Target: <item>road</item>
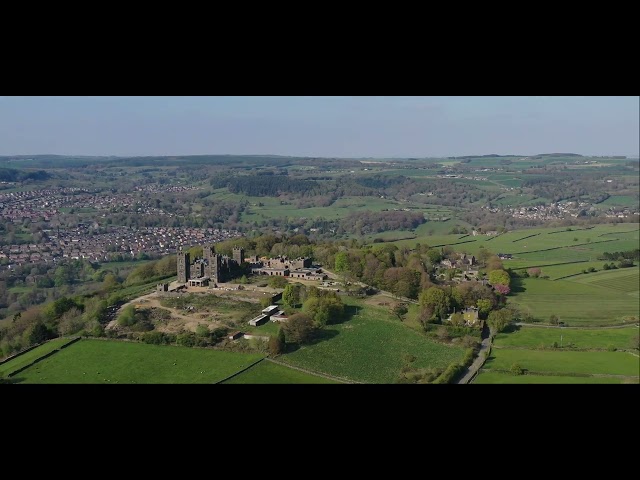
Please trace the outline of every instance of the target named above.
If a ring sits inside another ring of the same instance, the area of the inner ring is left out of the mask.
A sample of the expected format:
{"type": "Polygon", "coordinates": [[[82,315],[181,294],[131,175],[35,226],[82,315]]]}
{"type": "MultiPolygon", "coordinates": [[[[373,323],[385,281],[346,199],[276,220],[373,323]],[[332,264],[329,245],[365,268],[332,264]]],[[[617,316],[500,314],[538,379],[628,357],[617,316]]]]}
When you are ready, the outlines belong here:
{"type": "Polygon", "coordinates": [[[473,363],[468,367],[466,373],[455,383],[462,384],[468,384],[473,377],[474,377],[485,361],[486,357],[481,352],[488,352],[491,345],[491,337],[489,332],[489,328],[485,326],[482,333],[482,339],[481,346],[479,350],[478,354],[473,363]]]}

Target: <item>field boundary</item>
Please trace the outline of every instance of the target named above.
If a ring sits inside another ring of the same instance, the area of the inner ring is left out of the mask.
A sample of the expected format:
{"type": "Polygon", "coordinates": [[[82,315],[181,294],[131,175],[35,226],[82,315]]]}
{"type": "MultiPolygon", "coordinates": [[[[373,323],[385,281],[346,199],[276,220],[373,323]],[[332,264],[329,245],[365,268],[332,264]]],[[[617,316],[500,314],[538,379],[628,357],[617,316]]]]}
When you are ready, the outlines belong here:
{"type": "Polygon", "coordinates": [[[593,242],[577,243],[569,245],[566,245],[544,249],[535,250],[520,252],[512,252],[511,255],[517,255],[542,252],[554,250],[563,249],[579,246],[590,245],[611,242],[620,240],[616,238],[617,239],[612,239],[593,242]]]}
{"type": "Polygon", "coordinates": [[[510,268],[513,270],[520,270],[532,268],[536,268],[549,267],[560,265],[574,264],[581,263],[587,263],[590,261],[588,260],[576,260],[572,261],[550,264],[539,265],[535,265],[520,267],[510,268]]]}
{"type": "Polygon", "coordinates": [[[613,374],[595,374],[587,373],[565,372],[557,372],[537,371],[527,370],[527,372],[521,375],[514,375],[510,370],[490,368],[488,369],[481,369],[486,372],[490,372],[506,374],[514,376],[525,376],[529,375],[542,376],[547,376],[551,377],[556,376],[563,376],[584,378],[595,377],[630,379],[639,378],[636,376],[613,374]]]}
{"type": "MultiPolygon", "coordinates": [[[[34,345],[28,347],[12,355],[5,358],[4,360],[0,361],[0,365],[2,365],[36,348],[42,345],[47,342],[41,342],[34,345]]],[[[46,341],[48,342],[49,340],[46,341]]]]}
{"type": "MultiPolygon", "coordinates": [[[[35,344],[24,349],[0,361],[0,366],[32,350],[53,340],[60,338],[65,338],[63,337],[55,337],[57,338],[47,340],[43,342],[35,344]]],[[[59,348],[64,348],[71,343],[68,343],[59,348]]]]}
{"type": "MultiPolygon", "coordinates": [[[[53,355],[63,349],[74,343],[78,342],[82,338],[80,337],[73,338],[62,346],[35,359],[31,363],[11,372],[7,374],[7,377],[12,377],[21,372],[31,367],[37,363],[53,355]]],[[[43,342],[43,344],[48,343],[48,342],[43,342]]],[[[50,341],[54,339],[48,340],[50,341]]]]}
{"type": "Polygon", "coordinates": [[[364,382],[360,382],[352,380],[348,380],[343,378],[337,377],[322,373],[317,372],[292,365],[266,357],[265,360],[273,363],[300,371],[304,373],[310,374],[316,376],[322,377],[327,379],[337,381],[341,383],[354,384],[364,384],[364,382]]]}
{"type": "Polygon", "coordinates": [[[254,362],[245,368],[226,377],[221,380],[215,382],[212,384],[220,384],[244,372],[256,365],[264,360],[265,360],[266,356],[254,362]]]}
{"type": "Polygon", "coordinates": [[[540,235],[540,233],[536,233],[536,234],[529,235],[518,239],[513,240],[512,243],[518,242],[525,239],[540,235]]]}

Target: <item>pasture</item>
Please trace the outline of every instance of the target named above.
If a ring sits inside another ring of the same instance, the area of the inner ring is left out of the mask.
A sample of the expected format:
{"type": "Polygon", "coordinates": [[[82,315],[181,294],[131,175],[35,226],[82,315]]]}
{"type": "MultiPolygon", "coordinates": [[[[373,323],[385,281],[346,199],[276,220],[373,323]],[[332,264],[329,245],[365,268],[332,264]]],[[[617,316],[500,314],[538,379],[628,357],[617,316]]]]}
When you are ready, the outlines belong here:
{"type": "Polygon", "coordinates": [[[83,339],[16,375],[15,380],[19,383],[81,383],[85,384],[146,383],[176,383],[180,384],[201,383],[216,383],[260,360],[263,355],[231,352],[208,349],[200,349],[176,346],[161,346],[130,342],[83,339]]]}
{"type": "Polygon", "coordinates": [[[15,357],[0,365],[0,377],[7,376],[16,371],[28,365],[34,361],[53,351],[58,349],[71,342],[74,338],[56,338],[45,343],[29,351],[15,357]]]}
{"type": "Polygon", "coordinates": [[[510,333],[499,333],[494,340],[494,346],[499,347],[519,347],[535,349],[540,348],[549,348],[553,346],[554,342],[565,347],[564,350],[571,349],[607,349],[611,346],[620,349],[633,349],[633,340],[639,333],[638,327],[632,326],[621,328],[594,329],[572,328],[562,328],[558,327],[550,328],[531,326],[522,326],[517,330],[510,333]]]}
{"type": "Polygon", "coordinates": [[[221,383],[224,384],[334,384],[341,383],[325,378],[307,373],[285,366],[268,361],[262,361],[236,376],[221,383]]]}
{"type": "MultiPolygon", "coordinates": [[[[525,278],[512,283],[512,290],[513,294],[508,297],[509,303],[515,305],[532,314],[535,319],[546,323],[551,315],[555,315],[570,326],[590,326],[620,324],[632,317],[639,315],[640,307],[637,297],[598,286],[576,282],[569,279],[552,281],[544,279],[532,278],[525,278]]],[[[586,274],[582,278],[597,274],[586,274]]]]}
{"type": "Polygon", "coordinates": [[[637,383],[630,379],[615,377],[577,376],[547,375],[515,375],[508,373],[495,372],[483,370],[478,375],[473,382],[475,384],[608,384],[637,383]]]}
{"type": "Polygon", "coordinates": [[[512,253],[515,259],[505,262],[506,267],[518,268],[533,265],[529,262],[553,264],[565,261],[586,260],[596,261],[598,256],[605,252],[633,250],[638,247],[640,235],[637,224],[600,224],[588,229],[579,229],[579,227],[554,227],[523,229],[510,231],[498,236],[477,235],[461,239],[472,241],[458,246],[460,235],[427,235],[429,223],[416,228],[416,239],[392,242],[399,247],[415,248],[416,243],[432,245],[452,245],[456,251],[465,251],[476,255],[481,245],[495,253],[512,253]],[[528,263],[517,264],[523,261],[528,263]]]}
{"type": "Polygon", "coordinates": [[[508,371],[515,362],[522,368],[532,373],[554,373],[568,375],[591,375],[596,374],[635,377],[640,376],[640,359],[636,356],[626,352],[576,351],[562,351],[534,350],[498,348],[492,350],[491,355],[485,364],[482,370],[501,370],[508,371]]]}
{"type": "Polygon", "coordinates": [[[628,294],[637,297],[637,293],[640,289],[640,267],[632,267],[630,268],[619,269],[613,270],[601,271],[571,278],[570,281],[577,283],[596,287],[609,289],[621,294],[628,294]]]}
{"type": "Polygon", "coordinates": [[[432,341],[423,334],[403,324],[389,313],[387,308],[366,304],[362,301],[344,297],[344,302],[350,306],[352,312],[358,307],[357,314],[342,323],[326,326],[317,340],[312,344],[304,346],[282,356],[280,361],[314,371],[342,378],[370,383],[392,383],[396,381],[407,355],[414,355],[417,359],[412,365],[418,368],[436,367],[445,368],[453,361],[461,361],[465,350],[459,347],[445,345],[432,341]]]}

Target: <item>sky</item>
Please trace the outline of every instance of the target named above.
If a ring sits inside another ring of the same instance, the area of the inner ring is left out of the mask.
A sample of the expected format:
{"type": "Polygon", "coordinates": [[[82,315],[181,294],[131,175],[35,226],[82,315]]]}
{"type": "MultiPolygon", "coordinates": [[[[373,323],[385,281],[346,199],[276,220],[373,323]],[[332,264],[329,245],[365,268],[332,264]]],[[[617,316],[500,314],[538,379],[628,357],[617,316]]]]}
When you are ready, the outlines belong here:
{"type": "Polygon", "coordinates": [[[0,155],[59,154],[63,155],[148,156],[213,154],[267,154],[315,157],[432,157],[498,154],[529,155],[558,152],[592,155],[618,155],[637,156],[640,150],[639,97],[572,96],[564,97],[542,96],[312,96],[208,96],[124,97],[120,96],[24,97],[0,96],[0,155]]]}

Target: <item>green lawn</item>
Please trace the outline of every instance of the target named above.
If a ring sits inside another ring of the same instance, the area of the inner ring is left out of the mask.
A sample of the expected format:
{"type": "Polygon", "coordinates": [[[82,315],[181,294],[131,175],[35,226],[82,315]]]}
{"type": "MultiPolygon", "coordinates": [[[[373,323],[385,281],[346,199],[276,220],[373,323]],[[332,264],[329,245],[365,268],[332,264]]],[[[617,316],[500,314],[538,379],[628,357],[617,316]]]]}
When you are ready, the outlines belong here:
{"type": "Polygon", "coordinates": [[[632,348],[632,340],[639,334],[639,329],[634,326],[623,328],[595,329],[561,328],[549,328],[530,326],[523,326],[518,330],[511,333],[500,333],[495,338],[494,345],[498,347],[519,347],[538,348],[542,346],[549,348],[556,342],[566,347],[570,345],[578,349],[607,349],[610,345],[620,349],[627,349],[632,348]]]}
{"type": "Polygon", "coordinates": [[[558,373],[567,375],[576,374],[598,374],[621,375],[637,377],[640,373],[640,359],[636,356],[626,352],[574,351],[558,351],[528,350],[497,348],[492,350],[491,356],[484,365],[484,369],[492,369],[509,370],[514,363],[519,364],[521,368],[532,372],[551,373],[558,373]]]}
{"type": "Polygon", "coordinates": [[[618,384],[625,383],[626,379],[622,379],[618,377],[586,377],[568,376],[546,375],[520,375],[518,376],[507,373],[493,372],[482,370],[472,383],[477,384],[618,384]]]}
{"type": "Polygon", "coordinates": [[[262,355],[173,346],[160,346],[129,342],[93,340],[82,340],[76,343],[22,372],[15,377],[18,382],[25,383],[182,383],[215,383],[250,365],[260,359],[262,355]]]}
{"type": "MultiPolygon", "coordinates": [[[[509,302],[529,312],[538,320],[547,322],[552,313],[571,326],[588,326],[618,324],[622,323],[627,317],[638,316],[640,308],[638,299],[630,295],[607,288],[576,282],[569,279],[552,281],[543,279],[528,278],[520,280],[522,287],[514,287],[515,293],[509,297],[509,302]]],[[[589,274],[580,277],[583,278],[596,274],[589,274]]]]}
{"type": "Polygon", "coordinates": [[[333,384],[340,383],[319,376],[313,375],[268,361],[263,361],[238,375],[222,383],[225,384],[333,384]]]}
{"type": "Polygon", "coordinates": [[[323,332],[323,338],[315,344],[304,346],[293,352],[282,356],[281,361],[314,371],[352,380],[374,383],[392,383],[397,379],[404,362],[404,356],[408,354],[418,357],[413,365],[418,368],[435,367],[446,368],[452,361],[460,361],[465,353],[462,348],[443,345],[431,340],[424,335],[402,324],[384,308],[364,304],[358,300],[344,298],[346,304],[359,306],[359,314],[341,324],[326,326],[323,332]]]}
{"type": "Polygon", "coordinates": [[[13,372],[31,363],[35,360],[59,348],[72,341],[74,339],[68,338],[59,338],[48,341],[44,344],[37,347],[36,348],[18,356],[7,362],[0,365],[0,376],[7,376],[13,372]]]}

